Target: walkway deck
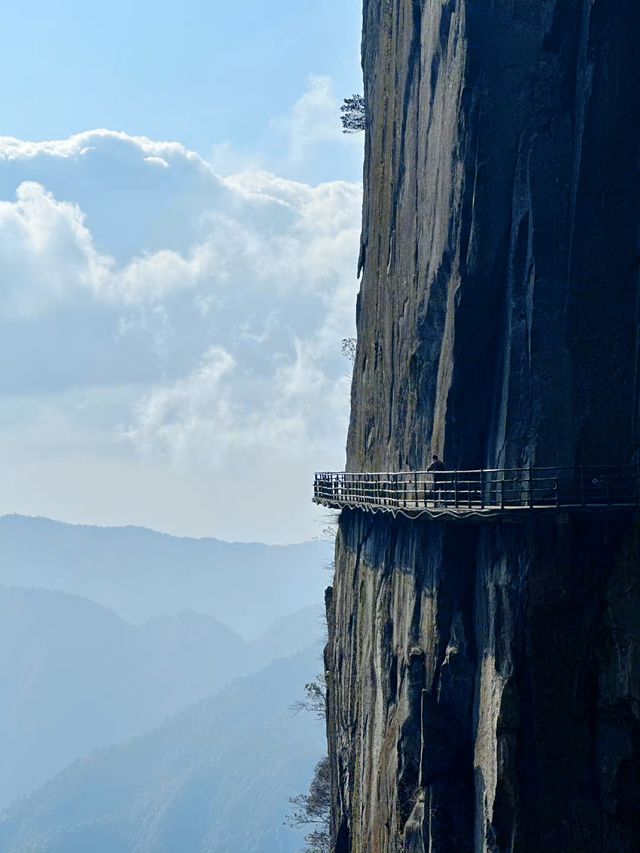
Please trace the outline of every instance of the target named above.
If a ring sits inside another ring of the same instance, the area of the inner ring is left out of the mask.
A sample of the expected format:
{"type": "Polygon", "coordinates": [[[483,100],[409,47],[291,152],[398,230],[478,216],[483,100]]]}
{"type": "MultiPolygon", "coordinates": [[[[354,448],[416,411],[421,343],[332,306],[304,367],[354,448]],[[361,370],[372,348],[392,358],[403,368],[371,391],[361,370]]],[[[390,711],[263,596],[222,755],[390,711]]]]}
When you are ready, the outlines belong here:
{"type": "Polygon", "coordinates": [[[461,518],[507,516],[514,518],[533,512],[559,512],[634,509],[640,507],[640,468],[636,466],[600,466],[577,468],[532,468],[426,472],[361,473],[325,472],[315,474],[314,502],[335,509],[359,509],[373,513],[382,512],[414,518],[423,516],[461,518]]]}

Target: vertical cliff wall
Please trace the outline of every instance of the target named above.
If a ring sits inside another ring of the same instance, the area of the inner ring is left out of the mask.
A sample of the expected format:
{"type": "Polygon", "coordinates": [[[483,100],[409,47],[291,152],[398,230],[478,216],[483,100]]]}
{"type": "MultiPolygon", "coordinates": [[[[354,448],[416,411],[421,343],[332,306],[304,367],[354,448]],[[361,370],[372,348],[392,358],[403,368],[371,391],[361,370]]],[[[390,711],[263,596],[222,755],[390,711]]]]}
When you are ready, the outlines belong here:
{"type": "MultiPolygon", "coordinates": [[[[434,451],[452,468],[632,462],[638,455],[638,278],[640,199],[640,7],[631,0],[364,0],[363,60],[368,117],[357,351],[348,442],[348,471],[423,469],[434,451]]],[[[640,850],[640,554],[637,517],[628,515],[560,516],[516,524],[397,520],[344,511],[338,530],[335,585],[328,601],[328,721],[333,780],[335,851],[345,853],[524,851],[531,853],[629,853],[640,850]]]]}

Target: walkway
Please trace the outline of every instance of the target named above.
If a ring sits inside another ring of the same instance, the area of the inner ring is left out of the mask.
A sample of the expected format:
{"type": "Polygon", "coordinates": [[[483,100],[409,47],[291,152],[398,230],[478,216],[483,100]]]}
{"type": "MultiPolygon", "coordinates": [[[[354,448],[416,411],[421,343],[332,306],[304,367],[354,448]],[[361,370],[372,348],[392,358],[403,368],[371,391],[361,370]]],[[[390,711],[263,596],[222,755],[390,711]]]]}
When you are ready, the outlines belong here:
{"type": "Polygon", "coordinates": [[[324,472],[315,474],[314,502],[335,509],[352,508],[374,513],[383,512],[414,518],[422,516],[458,518],[504,516],[516,517],[531,511],[559,512],[640,508],[640,468],[636,466],[600,466],[579,468],[533,468],[427,472],[363,473],[324,472]]]}

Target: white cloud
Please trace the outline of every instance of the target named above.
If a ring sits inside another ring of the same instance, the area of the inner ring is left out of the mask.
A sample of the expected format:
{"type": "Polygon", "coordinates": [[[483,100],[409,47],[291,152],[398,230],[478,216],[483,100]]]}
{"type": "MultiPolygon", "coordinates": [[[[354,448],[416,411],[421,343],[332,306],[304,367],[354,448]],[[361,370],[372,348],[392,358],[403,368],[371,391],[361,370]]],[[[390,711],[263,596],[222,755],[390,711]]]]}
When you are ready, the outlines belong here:
{"type": "MultiPolygon", "coordinates": [[[[261,488],[254,478],[278,480],[283,503],[265,508],[243,535],[270,539],[265,524],[281,531],[280,514],[290,514],[292,539],[309,534],[311,512],[299,490],[315,466],[340,464],[346,424],[350,364],[340,356],[340,340],[353,334],[361,189],[356,183],[334,182],[312,186],[261,170],[220,177],[209,164],[183,146],[96,130],[57,142],[29,143],[0,138],[0,256],[3,301],[0,310],[0,357],[16,366],[0,382],[9,416],[0,425],[0,440],[35,478],[59,468],[70,451],[64,435],[84,436],[76,442],[88,459],[95,441],[95,466],[111,454],[130,480],[126,493],[133,495],[142,470],[171,470],[200,494],[206,472],[220,488],[234,489],[237,468],[246,469],[249,489],[261,488]],[[99,431],[89,413],[100,406],[99,431]],[[17,393],[34,403],[26,407],[15,403],[17,393]],[[23,463],[41,456],[38,466],[23,463]]],[[[304,116],[320,116],[329,96],[326,82],[315,81],[308,99],[294,109],[294,134],[302,148],[324,134],[304,116]]],[[[131,521],[152,521],[154,507],[166,528],[167,496],[152,494],[144,516],[132,510],[131,521]]],[[[235,519],[221,505],[216,514],[216,535],[238,535],[235,519]]],[[[86,495],[78,501],[79,520],[91,520],[86,495]]],[[[183,522],[189,507],[183,501],[176,509],[185,532],[196,532],[183,522]]],[[[52,495],[52,489],[33,481],[32,495],[52,495]]],[[[29,509],[0,503],[0,510],[29,509]]],[[[68,494],[60,504],[74,504],[68,494]]],[[[48,511],[35,503],[31,511],[48,511]]]]}
{"type": "MultiPolygon", "coordinates": [[[[315,187],[277,177],[267,172],[246,172],[222,179],[195,155],[165,142],[178,166],[164,161],[163,171],[177,168],[182,177],[188,164],[198,167],[189,179],[213,184],[218,192],[208,197],[198,192],[187,215],[191,227],[182,236],[179,247],[164,247],[131,254],[123,264],[108,252],[110,237],[127,228],[129,213],[125,195],[114,214],[110,233],[102,235],[100,252],[90,228],[92,216],[85,213],[79,202],[60,201],[40,183],[28,181],[18,184],[15,201],[0,202],[0,222],[8,232],[0,240],[3,268],[12,270],[11,279],[23,305],[41,313],[57,298],[63,300],[80,288],[91,290],[97,299],[130,305],[156,301],[175,291],[196,287],[204,282],[225,282],[242,272],[275,283],[280,292],[291,286],[311,288],[346,274],[344,263],[357,238],[359,190],[355,184],[336,182],[315,187]],[[45,281],[51,300],[29,299],[30,290],[40,295],[45,281]]],[[[100,167],[103,157],[102,143],[113,153],[114,145],[123,144],[131,168],[131,146],[140,145],[138,165],[142,172],[150,159],[145,153],[161,145],[115,133],[111,139],[101,130],[94,138],[84,133],[72,148],[67,141],[24,146],[24,173],[34,156],[70,159],[74,154],[81,161],[96,155],[100,167]]],[[[140,232],[155,221],[158,207],[171,206],[170,187],[159,185],[145,210],[138,199],[136,214],[140,232]]],[[[12,161],[18,161],[16,140],[11,140],[12,161]]]]}
{"type": "Polygon", "coordinates": [[[169,164],[164,158],[156,156],[148,156],[143,159],[147,163],[155,165],[162,168],[169,168],[169,164]]]}
{"type": "Polygon", "coordinates": [[[86,217],[76,204],[57,200],[41,185],[35,182],[24,182],[17,187],[15,202],[0,202],[0,266],[5,284],[4,299],[0,309],[0,315],[7,317],[39,315],[85,291],[99,300],[130,305],[156,301],[178,289],[195,286],[213,262],[207,245],[196,245],[187,256],[167,249],[133,258],[129,263],[119,267],[111,256],[99,252],[86,225],[86,217]]]}
{"type": "Polygon", "coordinates": [[[339,102],[334,92],[331,78],[319,75],[311,75],[308,80],[307,89],[294,105],[288,115],[276,120],[276,124],[284,128],[289,138],[289,156],[292,161],[299,162],[303,160],[309,148],[323,142],[340,140],[339,102]]]}
{"type": "Polygon", "coordinates": [[[178,463],[206,448],[208,455],[220,450],[220,436],[234,430],[235,419],[228,393],[222,387],[223,379],[233,371],[235,364],[233,357],[220,346],[212,346],[205,353],[199,366],[186,377],[166,386],[155,389],[138,402],[135,408],[136,419],[135,426],[126,434],[144,454],[168,454],[178,463]]]}
{"type": "Polygon", "coordinates": [[[10,317],[20,317],[45,311],[53,303],[67,300],[80,289],[96,289],[108,271],[108,260],[97,254],[82,213],[76,205],[58,201],[39,184],[32,182],[24,182],[17,188],[15,202],[0,202],[0,267],[4,284],[1,314],[10,317]]]}
{"type": "Polygon", "coordinates": [[[76,160],[100,148],[103,153],[109,150],[116,151],[121,156],[127,152],[140,152],[146,160],[153,157],[165,160],[180,158],[195,161],[200,159],[196,153],[190,151],[178,142],[166,142],[152,140],[146,137],[130,135],[126,133],[105,129],[97,129],[73,135],[66,140],[27,141],[7,136],[0,136],[0,160],[21,162],[41,157],[48,158],[76,160]]]}

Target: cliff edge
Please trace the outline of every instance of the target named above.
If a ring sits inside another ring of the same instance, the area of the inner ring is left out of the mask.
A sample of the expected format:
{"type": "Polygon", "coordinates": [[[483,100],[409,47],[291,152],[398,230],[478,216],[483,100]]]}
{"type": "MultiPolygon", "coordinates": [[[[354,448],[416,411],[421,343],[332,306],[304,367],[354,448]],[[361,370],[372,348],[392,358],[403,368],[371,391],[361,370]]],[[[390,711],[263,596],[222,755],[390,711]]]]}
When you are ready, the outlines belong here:
{"type": "MultiPolygon", "coordinates": [[[[367,123],[358,333],[347,466],[349,471],[424,470],[433,451],[451,468],[638,463],[639,420],[640,10],[636,0],[364,0],[363,55],[367,123]]],[[[335,853],[638,853],[640,844],[640,532],[636,513],[560,514],[517,524],[394,519],[344,510],[338,527],[335,584],[328,597],[328,731],[333,780],[333,839],[335,853]]]]}

